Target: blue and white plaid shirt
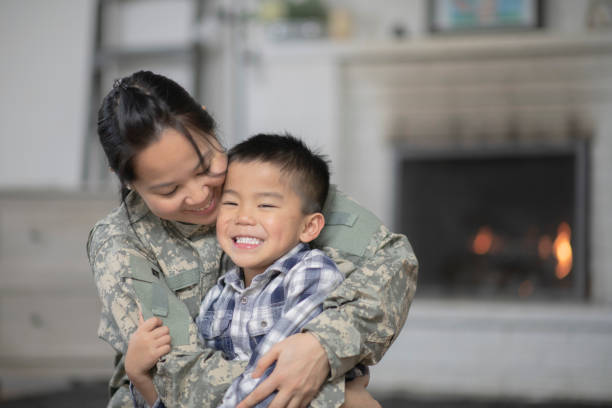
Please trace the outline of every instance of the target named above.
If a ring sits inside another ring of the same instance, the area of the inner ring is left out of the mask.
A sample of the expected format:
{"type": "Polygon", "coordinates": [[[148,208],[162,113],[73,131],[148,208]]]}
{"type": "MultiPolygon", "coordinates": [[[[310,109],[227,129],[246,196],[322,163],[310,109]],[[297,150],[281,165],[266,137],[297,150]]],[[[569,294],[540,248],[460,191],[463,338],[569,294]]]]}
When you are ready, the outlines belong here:
{"type": "MultiPolygon", "coordinates": [[[[275,344],[300,330],[307,322],[321,312],[323,302],[328,295],[343,279],[334,262],[321,251],[311,249],[305,244],[300,243],[268,268],[261,274],[254,277],[249,287],[245,288],[240,269],[235,266],[219,279],[217,285],[209,291],[203,301],[196,322],[201,336],[207,346],[222,351],[228,359],[249,360],[248,365],[243,374],[235,380],[225,394],[221,407],[234,407],[271,373],[273,366],[269,368],[263,376],[255,379],[251,377],[258,360],[263,355],[275,344]]],[[[272,394],[256,406],[263,407],[268,405],[276,394],[272,394]]]]}

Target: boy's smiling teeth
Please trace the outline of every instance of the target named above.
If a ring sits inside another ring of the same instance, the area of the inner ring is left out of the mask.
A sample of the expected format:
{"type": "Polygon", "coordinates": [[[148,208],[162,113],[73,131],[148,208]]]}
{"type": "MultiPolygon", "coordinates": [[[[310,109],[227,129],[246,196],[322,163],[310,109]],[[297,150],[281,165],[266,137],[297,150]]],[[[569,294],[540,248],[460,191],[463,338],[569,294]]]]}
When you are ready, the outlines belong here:
{"type": "Polygon", "coordinates": [[[263,240],[254,237],[240,236],[234,238],[234,242],[238,244],[251,245],[259,245],[262,241],[263,240]]]}

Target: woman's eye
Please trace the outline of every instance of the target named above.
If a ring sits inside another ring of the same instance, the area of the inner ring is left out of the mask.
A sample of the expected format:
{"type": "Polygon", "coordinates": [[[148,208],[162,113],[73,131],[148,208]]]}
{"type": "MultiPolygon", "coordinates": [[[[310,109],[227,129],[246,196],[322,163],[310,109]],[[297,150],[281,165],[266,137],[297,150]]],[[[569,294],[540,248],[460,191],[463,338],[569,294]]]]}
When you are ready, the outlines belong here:
{"type": "Polygon", "coordinates": [[[172,196],[177,190],[177,187],[174,187],[171,191],[160,193],[159,193],[161,196],[168,197],[172,196]]]}

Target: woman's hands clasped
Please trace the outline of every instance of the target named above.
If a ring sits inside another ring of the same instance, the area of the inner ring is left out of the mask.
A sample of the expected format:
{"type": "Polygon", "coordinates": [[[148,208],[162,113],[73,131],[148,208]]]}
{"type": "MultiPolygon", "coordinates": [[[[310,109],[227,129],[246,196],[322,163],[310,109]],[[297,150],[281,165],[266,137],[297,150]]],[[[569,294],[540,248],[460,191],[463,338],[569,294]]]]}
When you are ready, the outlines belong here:
{"type": "MultiPolygon", "coordinates": [[[[328,376],[330,369],[328,359],[325,351],[315,336],[308,333],[299,333],[291,336],[272,347],[268,353],[261,357],[253,374],[255,378],[261,376],[269,366],[276,362],[276,366],[271,375],[264,381],[246,398],[236,408],[251,408],[277,389],[278,393],[268,408],[300,408],[307,407],[317,394],[328,376]]],[[[343,408],[381,408],[380,404],[372,397],[366,389],[369,382],[369,375],[347,382],[343,408]]]]}
{"type": "Polygon", "coordinates": [[[306,407],[316,395],[327,377],[330,369],[328,359],[325,351],[314,335],[307,333],[300,333],[291,336],[273,346],[266,354],[261,357],[253,374],[255,378],[261,376],[270,365],[276,362],[276,366],[268,378],[264,381],[246,398],[236,408],[248,408],[252,407],[278,389],[278,393],[268,408],[296,408],[306,407]]]}

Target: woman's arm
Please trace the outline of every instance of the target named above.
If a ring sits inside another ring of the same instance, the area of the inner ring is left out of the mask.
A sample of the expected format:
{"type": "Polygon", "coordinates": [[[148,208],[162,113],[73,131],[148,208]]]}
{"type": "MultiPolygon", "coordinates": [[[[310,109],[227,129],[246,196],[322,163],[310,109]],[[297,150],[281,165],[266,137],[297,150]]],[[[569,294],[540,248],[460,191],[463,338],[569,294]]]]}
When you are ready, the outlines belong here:
{"type": "MultiPolygon", "coordinates": [[[[294,335],[274,346],[271,351],[262,357],[255,373],[263,371],[261,367],[276,361],[276,366],[271,376],[260,384],[241,406],[251,406],[277,389],[284,400],[273,401],[271,408],[287,406],[292,399],[302,404],[311,400],[331,372],[332,377],[338,378],[360,361],[373,363],[380,359],[402,327],[416,287],[417,261],[406,238],[389,232],[380,222],[360,207],[339,194],[334,194],[329,207],[338,213],[339,225],[325,227],[319,243],[338,265],[348,278],[324,303],[325,311],[305,327],[310,333],[294,335]]],[[[189,327],[189,345],[176,347],[157,364],[157,371],[153,378],[158,392],[169,406],[216,406],[229,384],[244,370],[244,363],[224,361],[220,353],[204,348],[198,343],[196,326],[192,323],[189,327]]],[[[103,308],[99,335],[118,351],[118,362],[111,386],[116,391],[113,400],[131,402],[121,359],[130,334],[135,330],[138,313],[133,290],[124,282],[118,282],[119,273],[130,265],[125,259],[126,253],[114,260],[111,249],[89,252],[103,308]]],[[[116,249],[126,245],[119,239],[115,244],[116,249]]],[[[334,219],[326,214],[326,220],[334,219]]]]}
{"type": "Polygon", "coordinates": [[[406,236],[392,233],[371,213],[332,187],[325,208],[326,226],[315,244],[322,248],[335,262],[347,279],[324,301],[324,311],[308,323],[303,330],[309,332],[292,336],[274,346],[272,350],[261,358],[254,374],[259,375],[271,364],[276,361],[276,366],[272,374],[253,391],[237,408],[251,407],[274,390],[280,390],[270,407],[300,406],[306,401],[310,401],[326,379],[337,379],[360,362],[371,365],[379,361],[403,327],[416,287],[418,263],[406,236]]]}
{"type": "Polygon", "coordinates": [[[370,365],[377,364],[400,332],[405,322],[416,288],[418,266],[416,258],[405,236],[391,233],[382,224],[371,241],[363,256],[358,258],[331,248],[325,249],[334,254],[332,257],[347,277],[341,286],[331,294],[324,304],[325,311],[304,328],[316,336],[325,350],[330,364],[331,379],[342,375],[360,362],[370,365]]]}
{"type": "Polygon", "coordinates": [[[417,259],[406,236],[390,232],[373,214],[342,193],[332,187],[326,207],[326,218],[330,221],[316,243],[331,257],[347,278],[328,298],[324,304],[324,312],[309,323],[304,329],[315,335],[325,350],[329,361],[331,378],[341,376],[360,362],[370,365],[377,363],[400,332],[405,322],[416,289],[418,266],[417,259]]]}

